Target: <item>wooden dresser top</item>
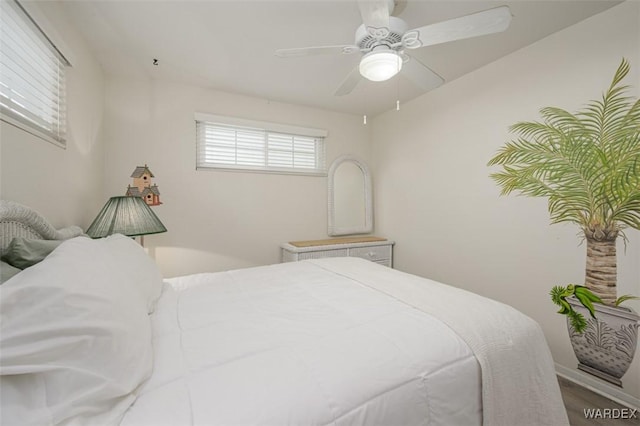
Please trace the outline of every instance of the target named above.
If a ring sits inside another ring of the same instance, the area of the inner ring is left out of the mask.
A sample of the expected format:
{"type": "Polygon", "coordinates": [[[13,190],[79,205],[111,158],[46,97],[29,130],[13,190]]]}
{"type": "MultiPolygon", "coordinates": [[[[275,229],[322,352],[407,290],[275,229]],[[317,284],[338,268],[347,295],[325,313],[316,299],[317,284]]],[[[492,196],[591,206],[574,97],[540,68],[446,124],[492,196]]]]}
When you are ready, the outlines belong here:
{"type": "Polygon", "coordinates": [[[318,240],[296,241],[289,242],[292,246],[299,247],[309,247],[329,245],[349,244],[386,241],[386,238],[377,237],[373,236],[365,236],[363,237],[353,237],[335,238],[318,240]]]}

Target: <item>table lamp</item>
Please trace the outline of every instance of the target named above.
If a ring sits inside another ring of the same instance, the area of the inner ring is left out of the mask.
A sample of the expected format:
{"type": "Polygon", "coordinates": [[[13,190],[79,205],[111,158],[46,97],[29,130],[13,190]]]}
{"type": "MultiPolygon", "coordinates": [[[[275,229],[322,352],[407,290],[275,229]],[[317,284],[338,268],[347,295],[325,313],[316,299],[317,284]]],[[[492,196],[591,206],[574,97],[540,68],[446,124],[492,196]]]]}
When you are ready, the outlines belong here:
{"type": "Polygon", "coordinates": [[[142,198],[135,196],[117,196],[109,199],[87,230],[86,234],[93,238],[99,238],[118,233],[131,237],[140,236],[140,244],[144,247],[144,235],[166,232],[167,230],[160,220],[142,198]]]}

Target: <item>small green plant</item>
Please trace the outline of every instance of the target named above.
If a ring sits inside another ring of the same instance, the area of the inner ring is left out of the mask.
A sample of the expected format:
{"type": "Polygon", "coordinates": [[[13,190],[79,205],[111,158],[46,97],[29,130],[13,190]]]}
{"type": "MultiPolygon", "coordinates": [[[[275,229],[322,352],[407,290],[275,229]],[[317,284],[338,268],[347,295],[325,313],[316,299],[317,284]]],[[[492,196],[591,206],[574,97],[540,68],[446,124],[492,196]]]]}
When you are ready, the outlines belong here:
{"type": "MultiPolygon", "coordinates": [[[[574,310],[566,299],[568,297],[575,296],[580,302],[589,312],[592,318],[596,319],[595,310],[593,303],[597,303],[604,304],[601,299],[584,286],[570,284],[566,287],[558,286],[554,286],[550,292],[551,299],[556,305],[560,306],[559,314],[563,314],[568,316],[571,324],[577,333],[582,333],[585,329],[587,324],[586,320],[582,314],[574,310]]],[[[630,295],[624,295],[616,299],[614,306],[618,306],[625,301],[640,298],[630,295]]]]}
{"type": "Polygon", "coordinates": [[[550,292],[551,300],[557,305],[561,307],[558,313],[563,314],[568,316],[571,324],[577,333],[582,333],[586,327],[587,323],[586,320],[582,314],[574,310],[566,298],[574,295],[589,312],[592,318],[595,318],[595,310],[593,306],[593,302],[598,303],[603,303],[601,299],[583,286],[570,284],[566,287],[558,286],[554,286],[550,292]]]}

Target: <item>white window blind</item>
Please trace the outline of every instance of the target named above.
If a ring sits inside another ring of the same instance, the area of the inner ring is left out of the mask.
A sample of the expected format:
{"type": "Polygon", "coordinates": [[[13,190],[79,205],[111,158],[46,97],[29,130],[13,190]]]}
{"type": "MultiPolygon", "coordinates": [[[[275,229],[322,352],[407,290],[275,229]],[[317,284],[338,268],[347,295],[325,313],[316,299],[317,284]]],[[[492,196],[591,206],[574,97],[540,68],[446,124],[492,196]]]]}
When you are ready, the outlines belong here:
{"type": "Polygon", "coordinates": [[[196,118],[197,150],[197,168],[219,168],[281,173],[293,173],[315,175],[326,175],[325,154],[325,131],[238,119],[198,114],[196,118]]]}
{"type": "Polygon", "coordinates": [[[65,114],[65,67],[69,64],[47,37],[33,21],[19,3],[13,0],[1,0],[0,5],[0,110],[2,119],[53,142],[64,145],[66,125],[65,114]]]}

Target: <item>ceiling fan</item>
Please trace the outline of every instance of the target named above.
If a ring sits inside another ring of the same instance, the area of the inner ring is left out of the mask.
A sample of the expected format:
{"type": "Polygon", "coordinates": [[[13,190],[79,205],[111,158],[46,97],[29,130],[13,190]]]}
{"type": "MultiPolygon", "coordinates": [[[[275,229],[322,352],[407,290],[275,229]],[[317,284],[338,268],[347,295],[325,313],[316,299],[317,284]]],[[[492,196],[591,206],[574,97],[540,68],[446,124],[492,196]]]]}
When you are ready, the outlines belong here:
{"type": "Polygon", "coordinates": [[[357,0],[363,23],[356,31],[354,45],[345,45],[282,49],[276,50],[276,56],[286,58],[320,54],[338,54],[349,55],[357,53],[363,54],[358,66],[353,69],[335,92],[336,97],[348,94],[356,87],[362,76],[372,81],[381,81],[388,80],[402,70],[404,75],[424,90],[431,90],[441,85],[444,81],[438,74],[406,53],[407,50],[504,31],[508,28],[511,18],[511,13],[507,5],[409,30],[405,21],[391,15],[395,7],[395,0],[357,0]]]}

